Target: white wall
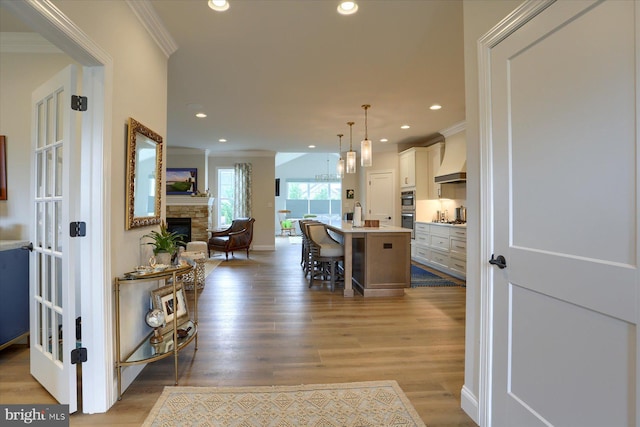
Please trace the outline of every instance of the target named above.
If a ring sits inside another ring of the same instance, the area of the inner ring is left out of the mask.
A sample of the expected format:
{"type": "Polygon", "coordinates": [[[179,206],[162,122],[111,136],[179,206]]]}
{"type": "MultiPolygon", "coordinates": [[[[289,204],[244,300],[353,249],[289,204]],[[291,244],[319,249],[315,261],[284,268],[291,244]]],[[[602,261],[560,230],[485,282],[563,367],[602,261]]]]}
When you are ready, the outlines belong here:
{"type": "Polygon", "coordinates": [[[30,167],[31,161],[31,95],[34,90],[73,61],[65,54],[0,53],[0,131],[0,135],[6,135],[7,151],[7,172],[8,194],[7,200],[0,201],[0,239],[13,240],[30,240],[30,204],[32,187],[30,167]]]}
{"type": "MultiPolygon", "coordinates": [[[[129,271],[140,262],[140,237],[158,227],[146,227],[126,230],[125,221],[126,124],[130,116],[162,136],[166,135],[167,90],[167,69],[168,59],[146,31],[125,1],[94,2],[66,0],[55,0],[54,4],[94,42],[112,58],[112,81],[107,82],[106,90],[111,90],[111,109],[105,113],[110,119],[112,141],[105,141],[107,157],[105,176],[109,181],[110,191],[106,205],[109,211],[105,216],[110,234],[110,282],[101,284],[92,284],[97,288],[111,288],[115,277],[129,271]]],[[[149,295],[147,287],[131,287],[123,292],[122,299],[125,303],[121,307],[124,335],[122,352],[127,354],[150,330],[144,323],[144,314],[148,308],[149,295]]],[[[124,379],[126,386],[142,367],[127,368],[124,379]]],[[[112,343],[112,336],[105,336],[107,341],[112,343]]],[[[162,212],[166,211],[163,199],[162,212]]],[[[167,150],[163,150],[165,160],[167,150]]]]}
{"type": "Polygon", "coordinates": [[[245,155],[239,155],[223,157],[215,155],[209,157],[208,165],[210,170],[208,185],[212,196],[218,199],[217,188],[217,168],[233,168],[236,163],[252,163],[252,215],[256,220],[254,224],[254,234],[252,246],[253,250],[275,250],[275,210],[274,206],[275,194],[275,153],[249,153],[245,155]]]}
{"type": "Polygon", "coordinates": [[[467,152],[467,173],[468,177],[466,185],[468,211],[467,236],[467,275],[466,279],[467,289],[465,352],[465,381],[462,393],[462,407],[477,423],[478,415],[480,338],[479,334],[480,322],[480,264],[487,261],[479,259],[480,249],[480,185],[478,177],[480,177],[478,85],[477,40],[523,2],[515,0],[464,0],[463,8],[464,30],[466,128],[467,152]]]}

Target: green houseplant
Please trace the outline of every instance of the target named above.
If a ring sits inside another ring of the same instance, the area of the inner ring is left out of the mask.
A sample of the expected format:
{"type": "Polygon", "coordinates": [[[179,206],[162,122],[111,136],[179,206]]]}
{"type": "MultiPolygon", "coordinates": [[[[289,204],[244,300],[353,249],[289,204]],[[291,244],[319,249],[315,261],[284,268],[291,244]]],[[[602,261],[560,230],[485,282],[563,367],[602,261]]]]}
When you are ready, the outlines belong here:
{"type": "MultiPolygon", "coordinates": [[[[143,236],[151,239],[153,241],[146,243],[153,246],[153,252],[156,257],[164,253],[168,254],[169,259],[172,259],[178,251],[179,246],[185,246],[181,239],[185,236],[184,235],[169,231],[165,222],[163,220],[160,225],[160,230],[155,232],[155,230],[143,236]]],[[[165,262],[161,262],[159,258],[157,261],[167,265],[171,261],[165,262]]]]}

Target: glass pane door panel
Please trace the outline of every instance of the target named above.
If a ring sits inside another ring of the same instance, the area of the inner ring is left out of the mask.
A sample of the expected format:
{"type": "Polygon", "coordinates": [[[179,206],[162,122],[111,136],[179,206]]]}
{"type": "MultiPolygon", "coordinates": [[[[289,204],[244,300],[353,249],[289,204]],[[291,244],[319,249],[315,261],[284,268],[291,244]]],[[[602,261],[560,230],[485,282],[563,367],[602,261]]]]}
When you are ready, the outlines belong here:
{"type": "Polygon", "coordinates": [[[54,127],[55,123],[53,115],[54,111],[55,113],[54,106],[53,97],[48,97],[46,100],[46,139],[45,146],[49,146],[53,144],[54,140],[54,127]]]}
{"type": "Polygon", "coordinates": [[[63,305],[62,292],[63,288],[62,283],[62,260],[60,257],[56,257],[54,266],[55,270],[55,284],[54,282],[55,290],[55,298],[53,302],[56,306],[62,307],[63,305]]]}
{"type": "Polygon", "coordinates": [[[47,353],[51,353],[51,333],[53,332],[51,328],[51,309],[44,304],[42,304],[42,321],[41,325],[43,338],[42,342],[43,350],[47,353]]]}
{"type": "Polygon", "coordinates": [[[49,250],[52,246],[52,238],[51,233],[53,218],[52,219],[53,213],[51,207],[53,206],[49,203],[44,203],[45,216],[44,217],[44,228],[43,232],[45,241],[44,242],[44,248],[49,250]]]}
{"type": "Polygon", "coordinates": [[[48,302],[51,298],[52,283],[51,278],[51,272],[52,268],[51,263],[51,257],[43,253],[45,262],[43,271],[44,275],[44,290],[43,299],[48,302]]]}
{"type": "Polygon", "coordinates": [[[55,150],[56,155],[55,168],[54,196],[58,197],[62,195],[62,187],[63,183],[62,179],[63,171],[62,167],[63,159],[63,146],[58,146],[55,150]]]}
{"type": "Polygon", "coordinates": [[[63,97],[66,93],[62,90],[56,93],[56,113],[51,115],[57,118],[55,129],[55,142],[61,141],[64,137],[64,128],[63,124],[64,116],[63,114],[59,114],[57,113],[63,111],[64,100],[63,97]]]}
{"type": "Polygon", "coordinates": [[[44,243],[43,228],[43,223],[42,223],[44,216],[44,204],[40,203],[36,203],[36,215],[35,238],[35,243],[36,247],[42,248],[44,243]]]}
{"type": "Polygon", "coordinates": [[[43,262],[44,254],[40,253],[36,256],[35,262],[36,274],[37,286],[35,289],[35,296],[38,298],[42,298],[44,297],[43,293],[44,275],[43,262]]]}
{"type": "Polygon", "coordinates": [[[46,180],[45,187],[45,197],[51,197],[53,193],[52,191],[53,181],[53,154],[51,150],[47,149],[45,153],[46,162],[45,167],[45,176],[46,180]]]}
{"type": "Polygon", "coordinates": [[[62,209],[61,201],[54,202],[55,208],[55,228],[56,232],[54,233],[55,241],[54,250],[58,252],[62,251],[62,238],[63,238],[62,234],[63,230],[62,221],[62,216],[61,207],[62,209]]]}
{"type": "Polygon", "coordinates": [[[55,333],[53,337],[53,341],[55,342],[54,352],[53,352],[55,360],[62,362],[63,358],[62,343],[63,343],[62,336],[62,332],[63,324],[62,315],[56,311],[55,316],[55,333]]]}

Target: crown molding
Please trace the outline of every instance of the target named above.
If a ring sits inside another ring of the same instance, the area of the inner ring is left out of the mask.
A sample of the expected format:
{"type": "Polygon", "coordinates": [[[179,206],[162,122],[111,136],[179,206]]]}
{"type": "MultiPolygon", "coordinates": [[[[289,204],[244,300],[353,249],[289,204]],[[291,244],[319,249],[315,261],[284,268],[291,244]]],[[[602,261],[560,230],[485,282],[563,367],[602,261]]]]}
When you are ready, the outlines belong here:
{"type": "Polygon", "coordinates": [[[163,22],[156,12],[151,3],[147,0],[126,0],[126,2],[132,10],[138,19],[166,56],[168,59],[178,48],[178,46],[163,22]]]}
{"type": "Polygon", "coordinates": [[[446,138],[450,136],[466,130],[466,121],[462,121],[453,125],[448,128],[444,129],[438,132],[446,138]]]}
{"type": "Polygon", "coordinates": [[[0,35],[0,52],[5,53],[33,53],[56,54],[64,53],[63,52],[39,34],[31,32],[2,32],[0,35]]]}

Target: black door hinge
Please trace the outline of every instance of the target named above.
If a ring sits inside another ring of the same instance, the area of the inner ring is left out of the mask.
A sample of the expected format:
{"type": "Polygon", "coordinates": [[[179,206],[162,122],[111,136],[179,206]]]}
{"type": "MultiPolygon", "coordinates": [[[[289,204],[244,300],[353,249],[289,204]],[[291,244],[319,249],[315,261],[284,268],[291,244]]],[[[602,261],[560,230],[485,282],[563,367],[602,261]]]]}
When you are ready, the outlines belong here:
{"type": "Polygon", "coordinates": [[[87,362],[87,349],[82,347],[75,349],[71,351],[71,355],[70,360],[71,364],[76,364],[80,363],[87,362]]]}
{"type": "Polygon", "coordinates": [[[88,101],[87,97],[75,95],[72,95],[71,100],[71,106],[72,110],[77,111],[87,111],[88,105],[88,101]]]}
{"type": "Polygon", "coordinates": [[[84,222],[71,222],[70,225],[70,237],[82,237],[86,236],[86,223],[84,222]]]}

